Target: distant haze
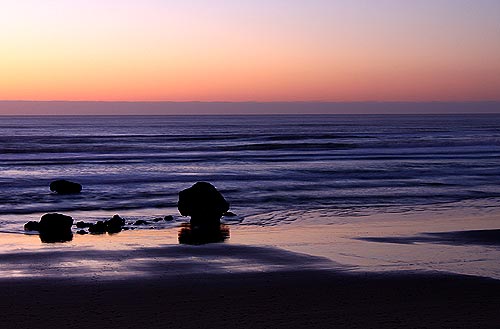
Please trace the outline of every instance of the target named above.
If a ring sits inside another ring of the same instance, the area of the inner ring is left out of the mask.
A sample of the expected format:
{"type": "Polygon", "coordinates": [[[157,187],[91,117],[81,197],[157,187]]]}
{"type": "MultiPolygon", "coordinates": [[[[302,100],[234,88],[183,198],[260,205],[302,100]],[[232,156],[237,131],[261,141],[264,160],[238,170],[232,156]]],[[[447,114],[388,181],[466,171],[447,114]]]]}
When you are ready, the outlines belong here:
{"type": "Polygon", "coordinates": [[[428,114],[451,113],[500,113],[500,102],[91,102],[41,101],[0,101],[0,114],[5,115],[204,115],[259,114],[428,114]]]}

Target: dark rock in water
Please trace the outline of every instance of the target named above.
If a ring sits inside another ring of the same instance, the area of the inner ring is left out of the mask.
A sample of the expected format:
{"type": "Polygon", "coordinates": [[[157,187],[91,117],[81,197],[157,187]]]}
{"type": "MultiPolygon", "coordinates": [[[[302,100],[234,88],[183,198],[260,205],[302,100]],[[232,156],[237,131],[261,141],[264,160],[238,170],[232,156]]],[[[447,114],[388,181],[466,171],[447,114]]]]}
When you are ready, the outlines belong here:
{"type": "Polygon", "coordinates": [[[94,224],[88,223],[86,223],[82,221],[80,221],[76,223],[76,227],[79,228],[87,228],[93,225],[94,224]]]}
{"type": "Polygon", "coordinates": [[[180,244],[199,245],[211,243],[218,243],[223,242],[229,238],[230,234],[229,227],[225,225],[213,226],[196,226],[186,223],[182,225],[182,226],[178,234],[178,240],[180,244]]]}
{"type": "Polygon", "coordinates": [[[57,242],[62,242],[71,241],[73,236],[71,229],[73,222],[73,218],[62,214],[54,213],[42,215],[39,225],[39,231],[42,242],[46,242],[50,243],[57,242]]]}
{"type": "Polygon", "coordinates": [[[235,213],[228,211],[224,213],[223,216],[226,217],[236,217],[237,215],[235,213]]]}
{"type": "Polygon", "coordinates": [[[144,225],[148,225],[149,223],[147,221],[143,220],[138,220],[133,224],[137,226],[144,225]]]}
{"type": "Polygon", "coordinates": [[[24,226],[24,230],[27,231],[39,231],[39,222],[35,221],[28,221],[24,226]]]}
{"type": "Polygon", "coordinates": [[[82,189],[82,185],[81,184],[65,180],[57,180],[50,183],[50,190],[59,194],[75,194],[80,193],[82,189]]]}
{"type": "Polygon", "coordinates": [[[126,221],[117,214],[115,214],[111,219],[107,221],[111,225],[119,225],[124,226],[126,221]]]}
{"type": "Polygon", "coordinates": [[[162,218],[155,218],[154,217],[153,222],[159,222],[163,220],[162,218]]]}
{"type": "Polygon", "coordinates": [[[191,187],[180,192],[179,193],[178,209],[182,216],[191,216],[190,224],[194,225],[211,226],[216,226],[220,225],[220,219],[224,213],[229,210],[229,204],[215,187],[209,183],[205,182],[198,182],[191,187]]]}
{"type": "Polygon", "coordinates": [[[173,216],[169,215],[168,215],[164,217],[164,221],[173,221],[174,220],[173,216]]]}
{"type": "Polygon", "coordinates": [[[110,226],[106,225],[106,232],[110,234],[114,234],[118,233],[122,231],[122,226],[110,226]]]}
{"type": "Polygon", "coordinates": [[[55,232],[71,230],[71,226],[73,225],[73,217],[65,215],[56,213],[50,213],[42,216],[39,225],[39,232],[55,232]]]}
{"type": "Polygon", "coordinates": [[[111,219],[104,221],[98,221],[97,223],[89,225],[89,232],[93,234],[103,234],[107,232],[107,233],[112,234],[121,232],[125,224],[125,220],[118,215],[114,215],[111,219]]]}
{"type": "Polygon", "coordinates": [[[88,234],[88,232],[84,230],[80,230],[76,232],[77,234],[82,235],[88,234]]]}
{"type": "Polygon", "coordinates": [[[102,221],[98,221],[97,223],[93,224],[89,227],[89,232],[95,234],[101,234],[106,233],[106,226],[104,222],[102,221]]]}
{"type": "Polygon", "coordinates": [[[110,220],[105,221],[106,231],[111,234],[120,232],[125,224],[125,220],[118,215],[114,215],[110,220]]]}

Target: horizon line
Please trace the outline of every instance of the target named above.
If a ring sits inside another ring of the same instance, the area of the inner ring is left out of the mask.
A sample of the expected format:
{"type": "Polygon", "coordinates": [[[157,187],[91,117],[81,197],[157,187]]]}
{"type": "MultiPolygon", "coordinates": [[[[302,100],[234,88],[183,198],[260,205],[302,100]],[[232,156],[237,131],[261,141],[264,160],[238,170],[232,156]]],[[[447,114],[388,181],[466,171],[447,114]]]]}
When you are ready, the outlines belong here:
{"type": "Polygon", "coordinates": [[[0,115],[18,116],[35,115],[254,115],[268,114],[272,115],[287,114],[431,114],[500,113],[500,101],[495,100],[473,101],[335,101],[331,102],[323,101],[184,101],[72,101],[0,100],[0,115]]]}
{"type": "Polygon", "coordinates": [[[271,104],[276,103],[310,103],[327,104],[350,103],[500,103],[500,99],[468,100],[423,100],[419,101],[415,100],[340,100],[268,100],[244,100],[240,101],[232,100],[59,100],[61,99],[46,100],[0,99],[0,103],[9,102],[44,103],[50,102],[55,103],[134,103],[258,103],[267,103],[271,104]]]}

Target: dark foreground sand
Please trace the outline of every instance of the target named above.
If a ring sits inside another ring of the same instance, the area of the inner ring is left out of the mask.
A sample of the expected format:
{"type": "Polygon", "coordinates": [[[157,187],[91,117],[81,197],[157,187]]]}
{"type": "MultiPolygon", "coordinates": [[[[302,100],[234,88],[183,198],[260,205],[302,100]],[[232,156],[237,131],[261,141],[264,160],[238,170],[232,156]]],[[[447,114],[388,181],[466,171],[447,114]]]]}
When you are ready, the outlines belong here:
{"type": "Polygon", "coordinates": [[[166,278],[131,278],[113,281],[70,279],[34,279],[4,280],[0,282],[0,328],[9,328],[500,328],[500,281],[464,276],[408,273],[380,274],[355,273],[321,270],[302,270],[277,272],[229,274],[177,275],[166,278]]]}
{"type": "MultiPolygon", "coordinates": [[[[10,249],[0,253],[0,329],[17,328],[284,328],[500,328],[500,280],[433,272],[410,272],[376,273],[356,272],[351,268],[325,258],[296,253],[277,248],[242,245],[214,244],[199,246],[170,245],[146,246],[137,245],[132,238],[124,235],[125,244],[109,237],[88,237],[90,245],[78,241],[71,245],[26,245],[25,249],[19,248],[21,242],[39,237],[11,236],[10,249]]],[[[8,242],[9,236],[4,234],[3,239],[8,242]]],[[[399,245],[388,244],[393,249],[399,245]]]]}

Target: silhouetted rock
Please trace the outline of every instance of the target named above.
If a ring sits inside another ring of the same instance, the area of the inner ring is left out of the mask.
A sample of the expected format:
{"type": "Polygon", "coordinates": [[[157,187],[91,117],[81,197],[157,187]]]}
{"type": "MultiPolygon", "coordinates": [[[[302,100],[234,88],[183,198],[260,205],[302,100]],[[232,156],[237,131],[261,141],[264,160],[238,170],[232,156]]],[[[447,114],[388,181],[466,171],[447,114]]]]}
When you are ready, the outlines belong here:
{"type": "Polygon", "coordinates": [[[93,225],[94,224],[88,223],[86,223],[82,221],[80,221],[76,223],[76,227],[79,228],[87,228],[93,225]]]}
{"type": "Polygon", "coordinates": [[[73,225],[73,220],[71,216],[69,216],[57,213],[50,213],[42,216],[39,225],[39,232],[54,232],[71,230],[71,226],[73,225]]]}
{"type": "Polygon", "coordinates": [[[98,221],[97,223],[93,224],[89,224],[89,232],[93,234],[103,234],[107,232],[107,233],[112,234],[121,232],[125,224],[125,220],[118,215],[114,215],[111,219],[104,221],[98,221]]]}
{"type": "Polygon", "coordinates": [[[89,227],[89,232],[95,234],[101,234],[106,233],[106,226],[104,222],[102,221],[98,221],[97,223],[93,224],[89,227]]]}
{"type": "Polygon", "coordinates": [[[154,217],[153,222],[159,222],[163,220],[164,219],[160,217],[159,218],[155,218],[154,217]]]}
{"type": "Polygon", "coordinates": [[[144,225],[148,225],[149,223],[147,221],[143,220],[138,220],[133,224],[137,226],[144,225]]]}
{"type": "Polygon", "coordinates": [[[110,220],[105,221],[106,231],[111,234],[120,232],[125,224],[125,220],[118,215],[114,215],[110,220]]]}
{"type": "Polygon", "coordinates": [[[39,222],[35,221],[28,221],[24,226],[24,230],[27,231],[39,231],[39,222]]]}
{"type": "Polygon", "coordinates": [[[237,215],[235,213],[228,211],[224,213],[223,216],[226,217],[236,217],[237,215]]]}
{"type": "Polygon", "coordinates": [[[196,226],[186,223],[181,225],[182,226],[178,234],[178,240],[180,244],[198,245],[212,243],[216,243],[223,242],[229,238],[230,234],[229,227],[225,225],[211,226],[196,226]]]}
{"type": "Polygon", "coordinates": [[[219,226],[222,215],[229,210],[229,204],[215,187],[209,183],[205,182],[198,182],[191,187],[180,192],[179,193],[178,209],[182,216],[191,216],[190,224],[194,225],[213,226],[219,226]]]}
{"type": "Polygon", "coordinates": [[[173,216],[169,215],[168,215],[164,217],[164,221],[173,221],[174,220],[173,216]]]}
{"type": "Polygon", "coordinates": [[[80,193],[82,189],[82,185],[81,184],[65,180],[57,180],[50,183],[50,190],[59,194],[75,194],[80,193]]]}
{"type": "Polygon", "coordinates": [[[118,215],[116,214],[109,220],[105,221],[106,228],[107,232],[111,234],[113,233],[117,233],[121,231],[123,226],[125,225],[125,220],[118,215]]]}
{"type": "Polygon", "coordinates": [[[54,213],[42,215],[38,228],[42,242],[62,242],[71,241],[73,235],[71,229],[73,222],[73,218],[62,214],[54,213]]]}
{"type": "Polygon", "coordinates": [[[107,221],[110,225],[118,225],[122,226],[125,225],[125,220],[122,218],[117,214],[115,214],[111,219],[107,221]]]}
{"type": "Polygon", "coordinates": [[[76,232],[77,234],[82,235],[88,234],[88,232],[84,230],[80,230],[76,232]]]}

